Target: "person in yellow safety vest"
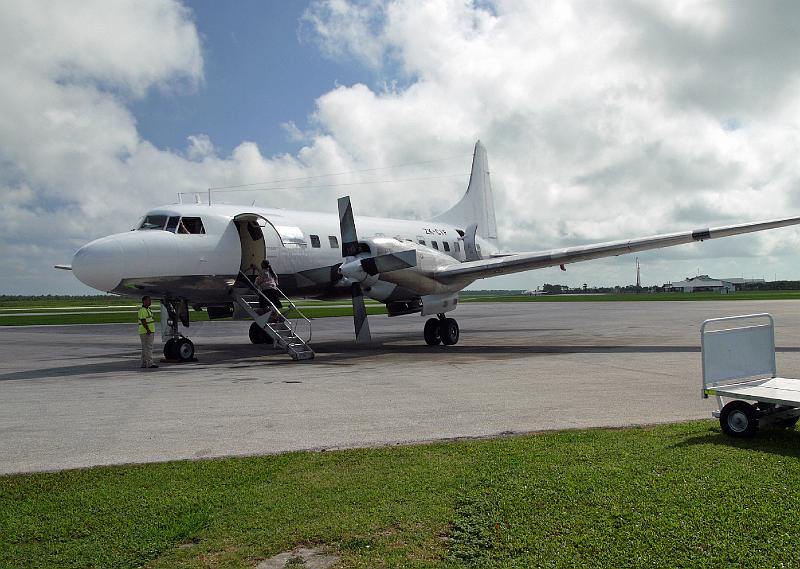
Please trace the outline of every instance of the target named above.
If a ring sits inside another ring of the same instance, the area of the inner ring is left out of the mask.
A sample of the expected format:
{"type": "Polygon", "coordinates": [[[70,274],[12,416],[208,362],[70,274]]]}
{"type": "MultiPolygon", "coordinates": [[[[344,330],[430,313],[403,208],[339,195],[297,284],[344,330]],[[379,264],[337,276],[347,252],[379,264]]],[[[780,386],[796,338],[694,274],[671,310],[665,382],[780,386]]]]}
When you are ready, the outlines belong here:
{"type": "Polygon", "coordinates": [[[159,368],[153,362],[153,354],[152,354],[154,338],[154,318],[150,307],[152,302],[150,296],[142,296],[142,306],[138,312],[139,325],[138,329],[142,345],[141,368],[159,368]]]}

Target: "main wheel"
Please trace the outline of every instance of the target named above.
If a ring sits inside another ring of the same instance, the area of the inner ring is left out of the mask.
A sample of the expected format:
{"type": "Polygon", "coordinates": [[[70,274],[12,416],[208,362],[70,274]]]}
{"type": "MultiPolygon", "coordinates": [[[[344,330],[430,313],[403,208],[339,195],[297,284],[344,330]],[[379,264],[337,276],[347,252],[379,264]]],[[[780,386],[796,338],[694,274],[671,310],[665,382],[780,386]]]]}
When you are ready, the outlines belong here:
{"type": "Polygon", "coordinates": [[[448,345],[453,345],[458,342],[460,334],[459,326],[455,319],[451,318],[446,318],[440,322],[440,334],[443,344],[448,345]]]}
{"type": "Polygon", "coordinates": [[[437,345],[441,342],[440,325],[438,318],[431,318],[426,321],[424,328],[424,337],[427,344],[432,346],[437,345]]]}
{"type": "Polygon", "coordinates": [[[263,330],[254,321],[250,326],[248,335],[250,340],[252,344],[260,344],[264,343],[263,336],[263,330]]]}
{"type": "Polygon", "coordinates": [[[176,339],[174,338],[169,338],[165,343],[163,347],[163,352],[166,359],[169,360],[175,359],[178,357],[175,353],[175,349],[176,339]]]}
{"type": "Polygon", "coordinates": [[[723,407],[720,413],[720,424],[723,431],[729,436],[741,438],[748,438],[754,436],[758,429],[758,418],[756,408],[752,405],[744,401],[738,400],[730,402],[723,407]]]}
{"type": "Polygon", "coordinates": [[[257,323],[253,322],[250,327],[248,335],[250,340],[252,344],[271,344],[273,343],[272,339],[263,328],[259,327],[257,323]]]}
{"type": "Polygon", "coordinates": [[[194,358],[195,350],[193,343],[187,338],[180,338],[175,342],[174,352],[178,359],[183,362],[190,361],[194,358]]]}

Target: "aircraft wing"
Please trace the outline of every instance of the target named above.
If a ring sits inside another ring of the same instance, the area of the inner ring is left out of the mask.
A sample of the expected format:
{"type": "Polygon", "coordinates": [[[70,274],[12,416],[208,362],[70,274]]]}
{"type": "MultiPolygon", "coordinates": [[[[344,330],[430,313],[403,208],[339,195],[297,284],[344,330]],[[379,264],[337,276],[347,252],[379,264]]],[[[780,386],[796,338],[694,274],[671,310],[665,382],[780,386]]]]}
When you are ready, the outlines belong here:
{"type": "Polygon", "coordinates": [[[477,279],[590,260],[653,249],[669,247],[692,242],[718,238],[800,224],[800,216],[780,219],[657,235],[635,239],[609,242],[539,252],[521,253],[468,262],[439,268],[435,271],[434,278],[442,282],[448,282],[464,279],[477,279]]]}

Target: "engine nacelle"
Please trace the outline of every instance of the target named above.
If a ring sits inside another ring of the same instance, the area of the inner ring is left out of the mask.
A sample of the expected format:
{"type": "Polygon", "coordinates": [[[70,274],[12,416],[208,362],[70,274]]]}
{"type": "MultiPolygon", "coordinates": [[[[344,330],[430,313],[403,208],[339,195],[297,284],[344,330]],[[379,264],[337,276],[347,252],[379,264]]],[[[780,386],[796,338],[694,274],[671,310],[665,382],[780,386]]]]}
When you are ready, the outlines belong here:
{"type": "Polygon", "coordinates": [[[426,295],[456,292],[460,289],[456,285],[440,283],[433,278],[436,269],[447,266],[460,264],[460,261],[445,253],[411,241],[401,241],[397,239],[380,237],[363,240],[369,247],[371,255],[375,256],[412,250],[416,250],[416,266],[382,273],[378,275],[380,280],[398,285],[403,288],[413,291],[421,296],[426,295]]]}

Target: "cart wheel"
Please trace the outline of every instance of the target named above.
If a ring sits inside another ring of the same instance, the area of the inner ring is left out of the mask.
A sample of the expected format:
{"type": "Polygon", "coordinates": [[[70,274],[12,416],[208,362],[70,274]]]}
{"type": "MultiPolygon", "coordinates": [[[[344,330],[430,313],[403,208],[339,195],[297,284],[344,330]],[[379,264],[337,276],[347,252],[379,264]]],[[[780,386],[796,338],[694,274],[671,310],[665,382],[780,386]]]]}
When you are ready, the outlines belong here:
{"type": "Polygon", "coordinates": [[[747,438],[754,436],[758,429],[758,419],[756,410],[754,406],[744,401],[736,400],[725,405],[721,411],[719,420],[722,429],[724,433],[732,437],[747,438]]]}

